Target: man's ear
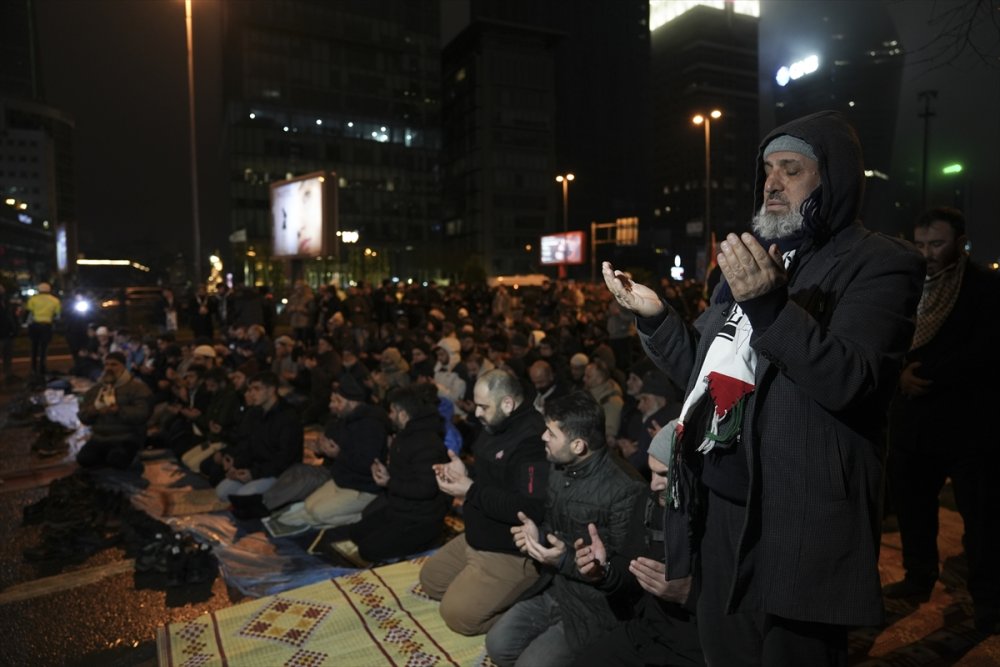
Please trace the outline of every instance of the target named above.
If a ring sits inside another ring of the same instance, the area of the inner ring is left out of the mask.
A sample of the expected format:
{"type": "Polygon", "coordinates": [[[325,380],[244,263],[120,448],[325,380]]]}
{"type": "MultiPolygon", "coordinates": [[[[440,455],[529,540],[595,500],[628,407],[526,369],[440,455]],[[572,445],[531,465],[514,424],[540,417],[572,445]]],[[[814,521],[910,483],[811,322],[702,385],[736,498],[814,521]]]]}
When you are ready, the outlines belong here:
{"type": "Polygon", "coordinates": [[[508,416],[514,411],[515,407],[514,401],[513,397],[509,396],[505,396],[501,401],[500,407],[504,414],[508,416]]]}
{"type": "Polygon", "coordinates": [[[586,454],[589,449],[587,442],[581,438],[577,438],[570,442],[571,451],[578,456],[586,454]]]}

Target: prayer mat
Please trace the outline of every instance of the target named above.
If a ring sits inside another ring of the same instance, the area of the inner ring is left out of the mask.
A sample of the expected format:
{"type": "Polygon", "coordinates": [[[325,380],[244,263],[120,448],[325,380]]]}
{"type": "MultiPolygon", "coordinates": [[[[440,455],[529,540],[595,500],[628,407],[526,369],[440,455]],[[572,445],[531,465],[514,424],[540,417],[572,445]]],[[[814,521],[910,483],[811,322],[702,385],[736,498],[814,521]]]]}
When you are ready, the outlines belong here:
{"type": "Polygon", "coordinates": [[[438,603],[429,599],[420,588],[418,574],[425,557],[345,575],[203,615],[187,622],[172,623],[158,630],[157,645],[159,664],[164,667],[188,667],[216,665],[243,665],[367,667],[381,665],[483,667],[494,665],[486,655],[482,636],[466,637],[450,631],[438,613],[438,603]]]}

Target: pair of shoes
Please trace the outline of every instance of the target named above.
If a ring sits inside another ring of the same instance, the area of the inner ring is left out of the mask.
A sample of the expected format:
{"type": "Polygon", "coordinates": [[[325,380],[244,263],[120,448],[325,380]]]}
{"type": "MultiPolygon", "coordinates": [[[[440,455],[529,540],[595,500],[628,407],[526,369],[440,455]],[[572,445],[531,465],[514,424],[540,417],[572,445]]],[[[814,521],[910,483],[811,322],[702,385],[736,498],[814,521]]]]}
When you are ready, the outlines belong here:
{"type": "Polygon", "coordinates": [[[1000,634],[1000,606],[994,605],[974,605],[974,625],[977,631],[985,635],[989,635],[1000,634]]]}
{"type": "Polygon", "coordinates": [[[204,543],[200,543],[188,551],[188,559],[185,565],[185,584],[201,584],[214,581],[218,571],[218,564],[210,546],[204,543]]]}
{"type": "Polygon", "coordinates": [[[171,534],[155,533],[152,541],[142,546],[135,559],[135,569],[139,572],[153,572],[166,573],[168,568],[167,561],[168,554],[172,546],[173,538],[171,534]]]}
{"type": "Polygon", "coordinates": [[[217,563],[209,545],[197,542],[189,535],[183,535],[175,533],[167,556],[166,587],[176,587],[184,585],[201,584],[214,580],[217,573],[217,563]]]}
{"type": "Polygon", "coordinates": [[[27,547],[22,550],[23,559],[27,562],[43,562],[57,560],[72,562],[78,561],[81,554],[75,549],[75,545],[71,543],[47,539],[43,539],[41,543],[33,547],[27,547]]]}
{"type": "Polygon", "coordinates": [[[71,429],[68,429],[57,423],[45,418],[38,430],[38,434],[30,449],[41,456],[53,456],[59,454],[64,454],[68,452],[69,446],[66,440],[67,436],[75,432],[71,429]]]}
{"type": "Polygon", "coordinates": [[[50,497],[43,497],[37,501],[24,507],[22,511],[22,526],[26,526],[39,524],[43,522],[45,518],[47,505],[50,501],[50,497]]]}
{"type": "Polygon", "coordinates": [[[924,581],[906,577],[902,580],[888,585],[883,588],[883,596],[887,599],[898,599],[913,602],[927,602],[930,598],[934,586],[935,580],[924,581]]]}
{"type": "Polygon", "coordinates": [[[44,526],[41,542],[33,547],[26,547],[22,552],[25,561],[30,562],[51,561],[56,560],[68,563],[79,563],[112,543],[107,538],[87,526],[76,524],[69,524],[55,527],[44,526]]]}

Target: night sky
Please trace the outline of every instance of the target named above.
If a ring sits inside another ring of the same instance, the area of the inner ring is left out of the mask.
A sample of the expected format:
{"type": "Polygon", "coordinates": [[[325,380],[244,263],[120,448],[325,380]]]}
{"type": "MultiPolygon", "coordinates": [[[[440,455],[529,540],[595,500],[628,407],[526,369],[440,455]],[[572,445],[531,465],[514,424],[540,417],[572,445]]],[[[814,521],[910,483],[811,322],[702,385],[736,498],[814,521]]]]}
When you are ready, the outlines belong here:
{"type": "MultiPolygon", "coordinates": [[[[89,256],[127,256],[161,265],[178,251],[189,255],[192,243],[187,71],[183,0],[36,0],[42,81],[46,101],[76,118],[77,213],[81,249],[89,256]]],[[[968,221],[976,259],[1000,257],[1000,188],[995,187],[1000,171],[1000,62],[991,67],[967,58],[951,67],[909,69],[903,84],[903,100],[913,99],[914,112],[908,126],[897,128],[897,143],[902,163],[915,163],[922,129],[914,92],[930,88],[940,89],[932,131],[933,160],[964,160],[979,211],[993,212],[968,221]]],[[[226,179],[219,153],[222,122],[219,44],[220,8],[217,0],[194,0],[194,14],[198,125],[199,187],[203,254],[226,248],[229,223],[224,217],[226,179]]],[[[889,3],[911,45],[926,43],[927,18],[939,4],[925,0],[919,2],[889,3]]],[[[997,29],[987,24],[984,42],[996,50],[997,29]]],[[[865,3],[855,3],[863,13],[865,3]]]]}
{"type": "MultiPolygon", "coordinates": [[[[36,0],[43,90],[48,103],[71,114],[76,120],[77,213],[81,250],[89,256],[128,256],[158,263],[177,252],[190,253],[193,238],[192,225],[187,59],[183,0],[36,0]]],[[[225,242],[228,223],[224,220],[218,151],[221,122],[218,45],[213,35],[218,33],[219,9],[215,0],[194,1],[195,48],[199,152],[199,182],[204,254],[225,242]]]]}

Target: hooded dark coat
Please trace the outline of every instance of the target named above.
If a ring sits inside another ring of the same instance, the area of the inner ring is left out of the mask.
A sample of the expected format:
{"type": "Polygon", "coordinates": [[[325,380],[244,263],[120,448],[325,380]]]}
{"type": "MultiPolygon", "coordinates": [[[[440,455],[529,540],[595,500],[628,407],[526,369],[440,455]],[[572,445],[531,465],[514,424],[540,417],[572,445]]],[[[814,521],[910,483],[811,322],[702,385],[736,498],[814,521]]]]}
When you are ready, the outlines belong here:
{"type": "MultiPolygon", "coordinates": [[[[678,511],[667,512],[666,537],[668,580],[690,575],[697,549],[688,539],[688,518],[697,522],[696,502],[702,485],[724,487],[740,474],[744,481],[728,487],[745,490],[746,517],[739,541],[736,575],[730,585],[728,610],[760,611],[791,619],[846,625],[877,625],[884,619],[878,560],[886,410],[912,335],[924,271],[922,258],[907,243],[867,230],[858,219],[864,185],[861,149],[853,130],[838,112],[820,112],[779,127],[762,141],[757,159],[757,185],[753,211],[763,204],[763,150],[774,137],[786,134],[802,139],[816,151],[822,185],[803,205],[805,236],[790,267],[788,285],[741,305],[753,325],[751,345],[756,352],[755,390],[745,408],[740,442],[727,454],[706,457],[693,450],[701,442],[704,423],[692,422],[678,450],[684,465],[675,467],[681,482],[689,482],[680,503],[687,516],[678,521],[678,511]]],[[[690,329],[668,305],[666,316],[639,320],[640,338],[651,359],[688,393],[695,386],[705,354],[733,306],[731,298],[716,299],[690,329]]]]}

